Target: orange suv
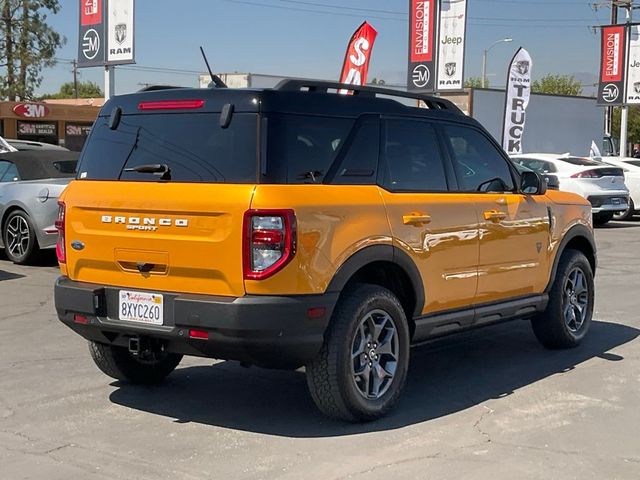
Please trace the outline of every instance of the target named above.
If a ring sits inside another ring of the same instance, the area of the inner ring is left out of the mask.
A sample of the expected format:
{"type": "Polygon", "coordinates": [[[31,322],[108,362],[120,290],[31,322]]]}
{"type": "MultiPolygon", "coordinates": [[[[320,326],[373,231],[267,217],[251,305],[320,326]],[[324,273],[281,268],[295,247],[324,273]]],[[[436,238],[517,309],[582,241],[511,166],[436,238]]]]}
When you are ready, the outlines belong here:
{"type": "Polygon", "coordinates": [[[295,369],[305,365],[309,389],[318,408],[328,416],[351,421],[371,420],[386,414],[398,399],[406,380],[411,345],[440,336],[511,319],[530,319],[535,335],[549,349],[577,346],[588,331],[593,312],[596,253],[589,202],[576,195],[546,189],[538,174],[518,171],[484,128],[444,99],[374,88],[349,86],[353,94],[339,95],[340,84],[289,80],[272,89],[197,89],[167,88],[114,97],[102,109],[81,156],[77,175],[60,198],[57,253],[62,274],[55,284],[55,304],[60,321],[88,340],[95,364],[110,377],[134,383],[158,383],[175,369],[184,354],[230,360],[266,367],[295,369]],[[415,108],[418,99],[428,108],[415,108]]]}

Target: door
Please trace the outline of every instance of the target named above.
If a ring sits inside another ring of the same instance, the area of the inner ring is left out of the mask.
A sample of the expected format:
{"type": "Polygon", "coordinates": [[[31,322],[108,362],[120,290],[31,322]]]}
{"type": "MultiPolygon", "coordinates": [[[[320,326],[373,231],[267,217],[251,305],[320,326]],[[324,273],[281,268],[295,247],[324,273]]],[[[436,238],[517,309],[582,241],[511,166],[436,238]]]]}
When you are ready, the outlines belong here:
{"type": "Polygon", "coordinates": [[[457,174],[460,189],[468,193],[475,203],[480,229],[480,247],[476,304],[483,304],[542,292],[546,285],[550,259],[549,215],[548,214],[546,196],[521,194],[516,187],[517,175],[494,143],[480,129],[459,125],[445,125],[443,129],[445,141],[448,145],[457,174]]]}
{"type": "Polygon", "coordinates": [[[453,171],[446,165],[435,129],[429,122],[407,118],[388,118],[383,120],[383,132],[381,146],[382,167],[379,181],[395,245],[407,253],[420,271],[425,290],[424,315],[447,310],[468,307],[473,303],[477,284],[477,268],[479,247],[477,218],[474,206],[468,194],[451,192],[451,182],[455,182],[453,171]]]}

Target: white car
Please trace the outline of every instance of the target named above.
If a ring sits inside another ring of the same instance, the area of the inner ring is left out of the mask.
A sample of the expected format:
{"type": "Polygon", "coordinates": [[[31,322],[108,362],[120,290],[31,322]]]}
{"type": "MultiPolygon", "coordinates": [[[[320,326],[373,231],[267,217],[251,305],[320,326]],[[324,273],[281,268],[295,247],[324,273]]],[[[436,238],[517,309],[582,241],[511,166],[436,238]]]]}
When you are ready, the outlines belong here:
{"type": "Polygon", "coordinates": [[[515,155],[511,157],[513,161],[522,165],[536,172],[544,174],[553,174],[558,177],[560,190],[576,193],[591,201],[594,224],[602,225],[613,219],[614,214],[627,211],[629,207],[629,191],[625,184],[624,171],[621,167],[607,165],[587,157],[574,156],[567,154],[555,154],[534,153],[515,155]]]}
{"type": "Polygon", "coordinates": [[[625,176],[625,183],[630,193],[630,199],[629,206],[627,210],[614,215],[614,219],[619,220],[628,220],[632,218],[634,214],[640,214],[640,158],[626,157],[602,157],[602,162],[623,168],[625,176]]]}

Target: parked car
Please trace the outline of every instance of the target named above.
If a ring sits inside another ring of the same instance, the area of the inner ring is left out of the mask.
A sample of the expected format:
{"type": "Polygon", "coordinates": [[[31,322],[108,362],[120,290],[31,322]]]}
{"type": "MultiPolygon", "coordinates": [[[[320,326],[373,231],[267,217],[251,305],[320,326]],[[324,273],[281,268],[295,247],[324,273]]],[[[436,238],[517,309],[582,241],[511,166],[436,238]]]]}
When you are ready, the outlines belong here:
{"type": "Polygon", "coordinates": [[[54,223],[58,212],[57,201],[59,195],[74,176],[79,154],[74,152],[44,150],[38,151],[12,152],[0,154],[0,247],[4,247],[7,257],[12,261],[19,264],[30,263],[41,249],[55,248],[57,233],[54,223]]]}
{"type": "Polygon", "coordinates": [[[595,225],[603,225],[610,221],[616,213],[627,211],[629,204],[629,191],[625,184],[623,168],[605,165],[588,157],[573,156],[568,154],[531,153],[526,154],[512,155],[512,160],[536,172],[545,174],[552,173],[558,178],[560,190],[578,194],[589,200],[592,206],[593,220],[595,225]]]}
{"type": "MultiPolygon", "coordinates": [[[[559,181],[557,176],[553,174],[545,172],[537,172],[544,181],[547,185],[547,189],[559,190],[559,181]]],[[[535,171],[520,164],[520,163],[514,162],[514,165],[520,174],[524,171],[535,171]]]]}
{"type": "Polygon", "coordinates": [[[26,140],[10,139],[4,139],[8,144],[14,148],[19,151],[36,150],[48,150],[65,151],[69,151],[67,148],[57,145],[42,142],[26,140]]]}
{"type": "Polygon", "coordinates": [[[614,214],[614,219],[619,220],[628,220],[632,218],[634,214],[640,214],[640,159],[631,157],[602,157],[602,162],[623,168],[625,177],[625,183],[630,193],[630,199],[628,208],[624,211],[614,214]]]}
{"type": "Polygon", "coordinates": [[[265,367],[294,369],[305,365],[308,388],[318,408],[328,416],[349,421],[367,421],[383,416],[399,400],[408,371],[411,345],[439,336],[511,319],[530,319],[535,335],[546,348],[576,347],[587,335],[593,312],[596,253],[589,202],[577,195],[548,189],[537,173],[518,170],[487,131],[448,100],[386,89],[289,79],[274,89],[165,89],[112,97],[103,107],[83,151],[76,178],[60,197],[58,258],[62,272],[55,285],[55,304],[60,321],[88,340],[93,360],[104,373],[127,383],[159,383],[173,371],[184,354],[232,360],[265,367]],[[393,98],[423,100],[427,109],[405,105],[393,98]],[[340,88],[353,91],[352,95],[338,95],[340,88]]]}

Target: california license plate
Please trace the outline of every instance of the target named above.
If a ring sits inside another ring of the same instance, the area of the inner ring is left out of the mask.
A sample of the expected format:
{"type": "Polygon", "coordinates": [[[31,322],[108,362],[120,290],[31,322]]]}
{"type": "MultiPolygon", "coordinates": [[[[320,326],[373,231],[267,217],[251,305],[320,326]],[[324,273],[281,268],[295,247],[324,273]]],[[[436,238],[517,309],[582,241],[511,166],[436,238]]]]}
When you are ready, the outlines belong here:
{"type": "Polygon", "coordinates": [[[139,322],[148,324],[163,325],[163,295],[154,293],[119,290],[119,319],[122,320],[139,322]]]}

